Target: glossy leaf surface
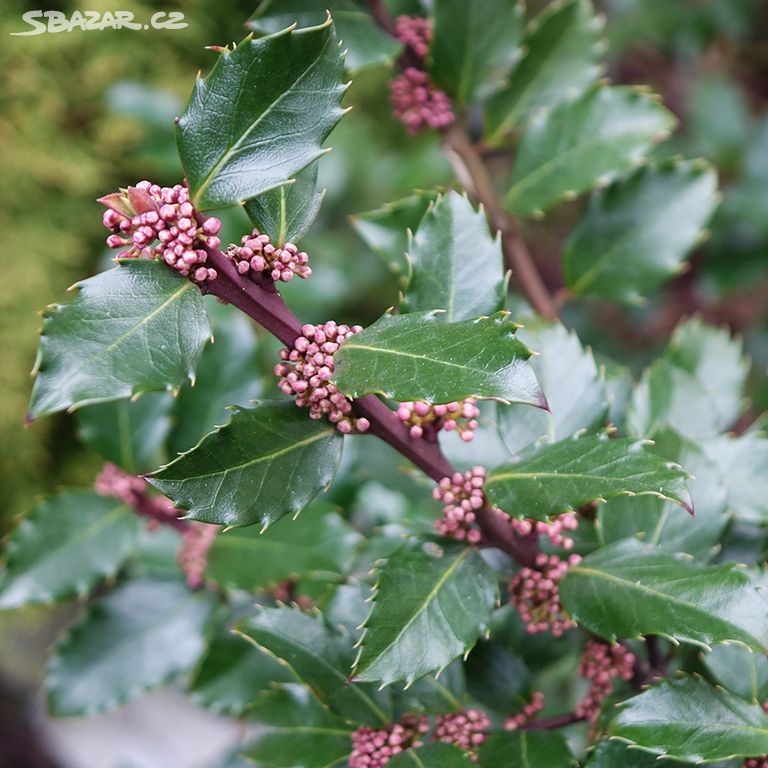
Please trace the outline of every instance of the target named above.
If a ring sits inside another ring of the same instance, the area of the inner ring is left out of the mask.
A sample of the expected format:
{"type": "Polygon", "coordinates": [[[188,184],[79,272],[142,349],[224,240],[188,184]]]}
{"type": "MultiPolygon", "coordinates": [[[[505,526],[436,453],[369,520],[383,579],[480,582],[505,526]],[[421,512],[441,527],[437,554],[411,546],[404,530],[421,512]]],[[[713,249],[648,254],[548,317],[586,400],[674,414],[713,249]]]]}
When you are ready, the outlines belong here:
{"type": "Polygon", "coordinates": [[[531,352],[515,336],[516,326],[504,312],[489,317],[450,323],[443,322],[440,312],[415,312],[402,315],[387,314],[346,342],[335,355],[336,367],[334,383],[351,398],[377,392],[398,401],[422,399],[437,403],[446,403],[469,396],[489,397],[541,406],[545,404],[539,385],[527,360],[531,352]]]}
{"type": "Polygon", "coordinates": [[[360,653],[355,664],[354,679],[365,681],[379,681],[384,685],[402,680],[409,684],[428,673],[440,671],[452,661],[468,651],[488,626],[492,610],[498,598],[498,590],[495,575],[475,549],[451,545],[444,548],[428,544],[412,549],[405,549],[391,556],[379,574],[371,612],[366,620],[360,653]]]}
{"type": "Polygon", "coordinates": [[[647,442],[627,438],[609,439],[605,434],[571,439],[531,449],[522,454],[518,461],[501,465],[491,470],[484,488],[489,500],[509,514],[543,520],[599,499],[607,500],[622,495],[650,495],[669,499],[692,511],[691,498],[686,486],[686,473],[648,450],[647,442]]]}
{"type": "Polygon", "coordinates": [[[36,366],[37,376],[32,394],[30,418],[94,403],[121,399],[155,390],[176,389],[193,377],[196,364],[210,331],[200,291],[192,282],[158,262],[141,259],[124,261],[117,267],[76,284],[77,294],[69,305],[58,305],[46,312],[36,366]]]}
{"type": "Polygon", "coordinates": [[[342,83],[342,56],[331,20],[318,26],[284,31],[258,39],[247,38],[232,50],[223,51],[208,76],[197,80],[185,112],[177,124],[177,141],[193,204],[200,210],[233,206],[284,184],[322,154],[321,144],[341,117],[340,101],[344,91],[342,83]]]}
{"type": "Polygon", "coordinates": [[[403,311],[414,312],[437,309],[446,310],[441,316],[446,322],[468,320],[483,315],[489,315],[501,310],[504,278],[500,240],[491,236],[487,219],[483,211],[475,210],[468,198],[452,191],[436,200],[423,217],[413,238],[408,251],[412,267],[412,276],[403,297],[403,311]]]}
{"type": "Polygon", "coordinates": [[[332,480],[341,455],[342,437],[332,424],[311,419],[291,402],[263,401],[252,409],[233,408],[229,422],[205,437],[199,445],[147,478],[150,482],[173,501],[177,507],[189,510],[188,518],[232,527],[258,523],[265,527],[288,514],[296,515],[332,480]],[[291,477],[291,483],[286,483],[285,477],[291,477]]]}
{"type": "Polygon", "coordinates": [[[768,602],[746,572],[732,565],[702,566],[686,556],[669,553],[631,539],[599,550],[569,569],[561,583],[560,594],[562,602],[569,615],[583,627],[609,640],[649,634],[662,636],[707,647],[718,642],[737,641],[759,650],[765,650],[768,642],[768,602]]]}

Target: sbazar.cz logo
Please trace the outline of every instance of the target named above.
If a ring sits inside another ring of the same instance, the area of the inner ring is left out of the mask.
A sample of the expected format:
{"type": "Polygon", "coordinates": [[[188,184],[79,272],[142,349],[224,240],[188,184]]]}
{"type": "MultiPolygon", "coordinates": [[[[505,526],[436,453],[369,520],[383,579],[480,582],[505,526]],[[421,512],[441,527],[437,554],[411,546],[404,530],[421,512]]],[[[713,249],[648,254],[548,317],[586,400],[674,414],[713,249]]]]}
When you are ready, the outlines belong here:
{"type": "Polygon", "coordinates": [[[101,12],[91,11],[74,11],[69,17],[60,11],[31,10],[23,14],[21,19],[32,29],[9,33],[14,36],[29,36],[50,33],[70,32],[74,30],[91,31],[109,29],[147,30],[151,29],[162,30],[178,30],[186,28],[188,24],[184,21],[184,14],[176,11],[167,12],[163,11],[155,12],[147,22],[137,21],[133,12],[127,11],[101,12]]]}

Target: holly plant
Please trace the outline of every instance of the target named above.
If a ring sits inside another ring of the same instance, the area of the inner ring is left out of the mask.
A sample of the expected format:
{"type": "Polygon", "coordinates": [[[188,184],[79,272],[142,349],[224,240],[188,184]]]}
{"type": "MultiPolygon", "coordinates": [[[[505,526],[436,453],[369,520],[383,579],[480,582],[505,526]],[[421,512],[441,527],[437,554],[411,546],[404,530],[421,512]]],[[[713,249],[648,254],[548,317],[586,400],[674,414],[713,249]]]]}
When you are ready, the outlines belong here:
{"type": "Polygon", "coordinates": [[[429,15],[395,15],[381,2],[264,2],[241,44],[214,48],[217,61],[195,86],[174,128],[185,178],[171,187],[141,180],[100,198],[115,266],[76,284],[70,302],[46,309],[28,419],[75,410],[81,438],[107,461],[91,489],[66,489],[41,501],[8,537],[0,586],[0,610],[77,600],[84,606],[46,663],[45,692],[54,716],[84,716],[111,710],[158,686],[175,683],[202,707],[256,724],[228,764],[277,768],[644,767],[700,764],[768,766],[768,604],[758,542],[768,519],[768,439],[742,418],[748,365],[739,340],[695,317],[681,321],[658,358],[636,372],[587,347],[559,318],[562,310],[599,301],[620,306],[646,300],[683,269],[718,201],[716,173],[704,159],[672,159],[656,149],[677,123],[654,93],[602,81],[602,23],[587,0],[556,2],[530,17],[519,0],[433,0],[429,15]],[[362,69],[391,67],[389,90],[370,97],[391,102],[394,132],[434,135],[455,170],[455,184],[418,191],[351,218],[350,227],[393,270],[400,300],[365,328],[345,318],[297,318],[281,296],[322,290],[323,252],[310,256],[299,246],[322,206],[317,179],[327,137],[343,117],[346,83],[362,69]],[[525,240],[526,225],[563,207],[570,211],[570,231],[561,247],[564,290],[553,294],[525,240]]]}

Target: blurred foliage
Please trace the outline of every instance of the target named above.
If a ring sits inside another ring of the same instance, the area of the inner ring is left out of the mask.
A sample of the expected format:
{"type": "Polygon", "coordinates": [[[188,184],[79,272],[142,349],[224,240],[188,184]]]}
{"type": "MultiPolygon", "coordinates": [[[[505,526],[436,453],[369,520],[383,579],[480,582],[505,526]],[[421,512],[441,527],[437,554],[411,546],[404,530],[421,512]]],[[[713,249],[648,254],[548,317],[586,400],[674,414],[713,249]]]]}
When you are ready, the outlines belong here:
{"type": "MultiPolygon", "coordinates": [[[[75,9],[132,10],[141,20],[156,10],[182,9],[190,26],[181,32],[112,30],[10,37],[22,28],[21,14],[35,4],[6,0],[0,13],[0,155],[5,183],[0,190],[0,221],[7,238],[2,256],[6,290],[0,302],[0,338],[5,360],[0,372],[0,438],[2,442],[0,532],[38,496],[64,481],[89,485],[98,461],[75,442],[75,419],[62,416],[22,429],[38,327],[34,313],[49,301],[63,300],[67,285],[106,264],[100,210],[95,198],[121,185],[147,177],[167,185],[179,179],[172,122],[188,95],[195,72],[214,60],[202,47],[240,39],[256,3],[243,0],[169,0],[161,3],[109,2],[54,4],[68,15],[75,9]]],[[[611,63],[608,75],[614,82],[650,82],[683,123],[672,145],[672,152],[706,156],[718,165],[725,198],[711,226],[711,238],[695,253],[691,269],[645,306],[627,311],[600,304],[565,307],[566,319],[581,336],[637,370],[663,345],[680,316],[694,312],[744,333],[758,373],[768,365],[768,335],[765,324],[768,301],[768,114],[768,11],[762,0],[602,0],[596,3],[607,16],[611,63]]],[[[287,284],[285,296],[303,320],[370,321],[398,301],[397,281],[380,258],[357,238],[347,217],[405,196],[414,190],[452,182],[452,172],[433,135],[410,139],[392,118],[384,95],[389,72],[381,66],[358,72],[345,102],[355,107],[329,139],[332,151],[320,164],[320,185],[328,190],[319,218],[302,243],[312,255],[316,291],[301,291],[299,284],[287,284]]],[[[562,236],[576,215],[576,206],[567,206],[540,222],[525,223],[525,234],[552,288],[562,285],[558,267],[562,236]]],[[[768,406],[768,385],[759,373],[751,388],[757,411],[768,406]]],[[[245,217],[227,212],[224,240],[236,238],[244,227],[245,217]]],[[[390,1],[394,12],[418,11],[418,0],[390,1]]],[[[259,349],[267,371],[271,345],[265,342],[259,349]]],[[[548,3],[531,2],[534,11],[548,3]]]]}

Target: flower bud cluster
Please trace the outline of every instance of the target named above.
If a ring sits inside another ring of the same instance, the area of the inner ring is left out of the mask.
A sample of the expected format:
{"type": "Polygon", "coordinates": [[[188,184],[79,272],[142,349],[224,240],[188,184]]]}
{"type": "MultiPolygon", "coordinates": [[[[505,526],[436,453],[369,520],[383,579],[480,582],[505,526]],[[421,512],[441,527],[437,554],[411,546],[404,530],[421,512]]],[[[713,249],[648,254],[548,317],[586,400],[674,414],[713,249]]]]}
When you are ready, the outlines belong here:
{"type": "Polygon", "coordinates": [[[368,727],[361,727],[352,733],[352,752],[348,760],[348,768],[382,768],[394,757],[408,748],[422,746],[421,736],[429,730],[428,722],[426,717],[406,717],[401,722],[384,729],[375,729],[368,727]]]}
{"type": "Polygon", "coordinates": [[[414,67],[408,67],[390,82],[390,101],[395,117],[404,124],[409,134],[413,135],[426,128],[441,129],[451,124],[455,120],[449,97],[444,91],[436,87],[424,70],[414,67]]]}
{"type": "Polygon", "coordinates": [[[536,557],[535,567],[522,567],[510,582],[510,594],[512,603],[516,606],[529,634],[551,631],[555,637],[560,637],[566,630],[576,626],[565,614],[559,599],[559,582],[570,567],[580,562],[582,557],[574,554],[563,560],[558,556],[541,553],[536,557]]]}
{"type": "Polygon", "coordinates": [[[585,696],[576,709],[576,715],[595,721],[600,711],[602,700],[611,693],[614,680],[618,678],[628,680],[632,678],[635,660],[635,656],[621,644],[611,644],[595,639],[589,639],[582,657],[579,668],[579,674],[589,680],[591,684],[585,696]]]}
{"type": "Polygon", "coordinates": [[[424,60],[429,52],[429,46],[432,36],[432,28],[430,20],[424,17],[401,15],[395,20],[395,34],[397,38],[405,47],[410,49],[417,58],[424,60]]]}
{"type": "Polygon", "coordinates": [[[398,418],[410,427],[410,433],[413,438],[425,437],[434,441],[439,430],[456,431],[462,440],[469,442],[474,438],[473,432],[478,428],[479,409],[475,398],[467,398],[461,401],[434,405],[426,401],[406,402],[400,403],[397,412],[398,418]]]}
{"type": "Polygon", "coordinates": [[[527,536],[534,534],[547,537],[553,547],[561,547],[569,552],[574,547],[574,540],[567,534],[576,530],[579,524],[577,514],[569,512],[554,518],[548,522],[525,519],[510,518],[512,526],[516,532],[522,536],[527,536]]]}
{"type": "Polygon", "coordinates": [[[743,768],[768,768],[768,755],[763,757],[755,758],[748,758],[743,764],[743,768]]]}
{"type": "Polygon", "coordinates": [[[233,244],[228,247],[226,255],[233,261],[240,275],[266,273],[275,281],[290,281],[295,276],[305,279],[311,277],[312,271],[308,265],[309,259],[307,253],[298,250],[297,246],[289,242],[280,247],[276,247],[271,243],[268,235],[260,233],[255,227],[250,234],[242,237],[240,246],[233,244]]]}
{"type": "Polygon", "coordinates": [[[440,535],[453,538],[460,541],[466,541],[471,544],[477,544],[482,536],[480,530],[474,526],[476,519],[476,512],[485,505],[485,496],[482,490],[486,475],[485,468],[476,466],[464,473],[457,472],[452,476],[442,478],[433,492],[433,497],[443,503],[443,517],[435,522],[435,529],[440,535]]]}
{"type": "MultiPolygon", "coordinates": [[[[481,709],[471,708],[461,712],[436,716],[434,730],[432,737],[437,741],[454,744],[466,752],[474,753],[487,737],[487,732],[491,725],[490,719],[481,709]]],[[[477,759],[475,754],[472,754],[473,762],[477,759]]]]}
{"type": "Polygon", "coordinates": [[[217,278],[216,270],[206,266],[207,253],[203,246],[215,249],[220,246],[219,232],[222,226],[219,219],[210,216],[202,225],[197,221],[196,212],[190,201],[186,186],[178,184],[172,187],[162,187],[145,180],[123,192],[109,195],[99,200],[108,208],[103,215],[103,225],[112,232],[105,243],[113,249],[129,247],[118,256],[130,258],[160,258],[173,269],[199,283],[217,278]]]}
{"type": "Polygon", "coordinates": [[[208,563],[208,552],[219,530],[219,526],[198,522],[191,522],[189,527],[184,532],[182,536],[182,545],[177,557],[178,562],[185,575],[188,586],[195,589],[203,585],[205,571],[208,563]]]}
{"type": "Polygon", "coordinates": [[[362,326],[337,325],[333,320],[321,325],[304,324],[301,335],[295,340],[292,348],[285,348],[280,351],[281,362],[274,367],[274,373],[280,378],[279,387],[284,394],[296,396],[296,405],[310,408],[309,418],[319,419],[325,416],[344,434],[365,432],[371,426],[367,418],[357,418],[352,415],[352,402],[330,382],[334,371],[334,354],[346,339],[362,330],[362,326]]]}
{"type": "Polygon", "coordinates": [[[544,694],[539,691],[534,691],[531,697],[531,701],[524,705],[523,709],[518,713],[507,718],[504,725],[504,730],[516,730],[520,728],[533,720],[536,716],[544,707],[544,694]]]}

